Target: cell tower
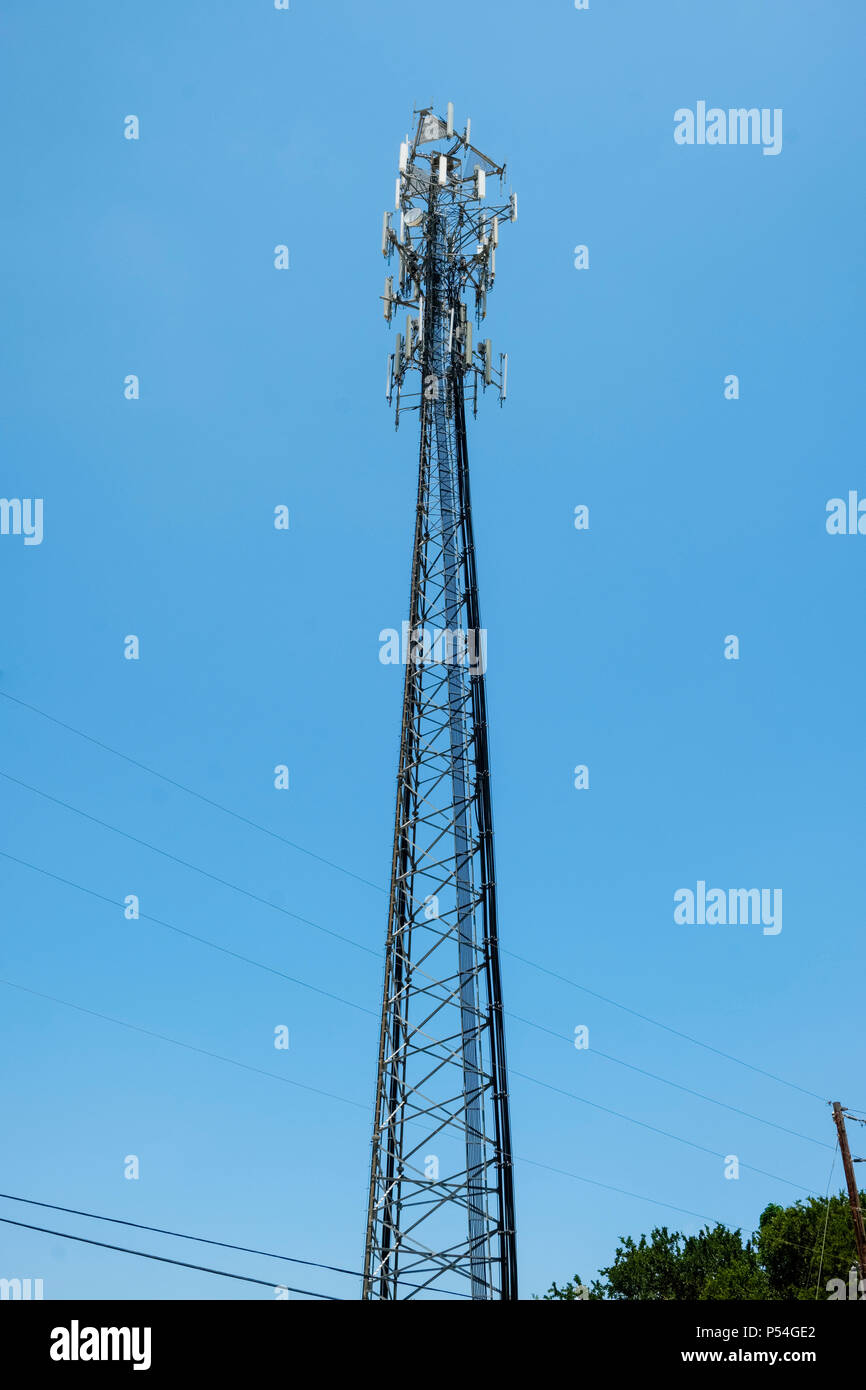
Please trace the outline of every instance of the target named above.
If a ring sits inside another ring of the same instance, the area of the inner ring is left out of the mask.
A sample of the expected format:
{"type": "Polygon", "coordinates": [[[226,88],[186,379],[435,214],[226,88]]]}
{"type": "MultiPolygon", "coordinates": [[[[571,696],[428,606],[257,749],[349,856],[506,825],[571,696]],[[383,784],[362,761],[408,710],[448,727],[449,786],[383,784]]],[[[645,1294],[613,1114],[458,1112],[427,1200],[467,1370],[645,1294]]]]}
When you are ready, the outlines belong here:
{"type": "Polygon", "coordinates": [[[480,326],[494,279],[500,226],[516,219],[516,196],[502,193],[505,170],[470,144],[470,124],[458,135],[450,103],[444,120],[428,108],[419,112],[415,135],[401,144],[395,210],[383,218],[382,250],[389,262],[396,251],[400,270],[385,281],[384,314],[389,323],[402,308],[409,312],[388,364],[387,397],[397,413],[419,412],[420,459],[408,623],[403,624],[405,678],[363,1292],[364,1299],[448,1298],[517,1299],[512,1157],[499,961],[485,686],[486,640],[481,627],[470,501],[465,404],[492,386],[506,399],[507,356],[494,363],[490,339],[473,343],[473,320],[480,326]],[[497,179],[503,206],[488,205],[488,183],[497,179]]]}

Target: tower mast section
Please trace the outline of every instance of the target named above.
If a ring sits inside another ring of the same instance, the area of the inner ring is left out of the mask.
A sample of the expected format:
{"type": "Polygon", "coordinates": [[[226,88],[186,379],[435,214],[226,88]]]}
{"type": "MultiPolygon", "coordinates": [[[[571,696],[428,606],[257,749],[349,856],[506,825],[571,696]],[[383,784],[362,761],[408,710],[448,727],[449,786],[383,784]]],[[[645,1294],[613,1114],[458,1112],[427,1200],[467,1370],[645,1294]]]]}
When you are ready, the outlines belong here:
{"type": "Polygon", "coordinates": [[[479,609],[466,432],[466,402],[493,388],[504,402],[508,363],[479,332],[495,277],[500,226],[516,219],[516,196],[489,204],[488,184],[505,178],[505,170],[471,144],[469,124],[457,135],[451,105],[444,120],[428,108],[417,113],[416,133],[401,144],[394,211],[383,218],[382,253],[397,266],[385,281],[384,314],[389,323],[407,311],[387,366],[387,393],[398,426],[407,412],[418,412],[419,470],[406,644],[404,692],[369,1197],[363,1298],[379,1300],[455,1296],[486,1300],[518,1297],[511,1140],[501,992],[485,679],[487,646],[479,609]]]}

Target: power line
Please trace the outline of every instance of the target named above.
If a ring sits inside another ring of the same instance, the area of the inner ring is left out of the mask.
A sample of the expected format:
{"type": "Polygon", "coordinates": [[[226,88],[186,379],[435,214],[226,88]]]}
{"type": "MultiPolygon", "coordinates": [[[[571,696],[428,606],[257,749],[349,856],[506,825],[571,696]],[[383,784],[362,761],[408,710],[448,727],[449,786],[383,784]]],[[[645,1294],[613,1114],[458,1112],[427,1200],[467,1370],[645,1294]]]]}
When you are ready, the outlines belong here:
{"type": "Polygon", "coordinates": [[[361,1278],[361,1272],[325,1263],[239,1245],[214,1239],[206,1238],[152,1225],[104,1215],[0,1191],[0,1198],[63,1213],[69,1214],[158,1234],[210,1245],[243,1253],[247,1253],[361,1278]]]}
{"type": "Polygon", "coordinates": [[[611,998],[589,988],[547,967],[509,950],[502,950],[504,954],[525,964],[605,1003],[626,1012],[639,1019],[739,1065],[820,1101],[825,1102],[825,1097],[754,1065],[644,1014],[611,998]]]}
{"type": "MultiPolygon", "coordinates": [[[[588,1052],[603,1059],[643,1075],[749,1119],[829,1150],[834,1146],[737,1107],[704,1094],[662,1076],[604,1052],[593,1046],[588,1052]]],[[[573,1042],[571,1038],[554,1030],[506,1010],[506,1016],[562,1041],[573,1042]]]]}
{"type": "MultiPolygon", "coordinates": [[[[144,1223],[140,1223],[8,1193],[0,1192],[0,1198],[64,1213],[124,1226],[153,1233],[210,1245],[243,1253],[247,1253],[360,1278],[361,1272],[327,1263],[309,1260],[185,1233],[144,1223]]],[[[586,1177],[564,1169],[519,1155],[515,1155],[516,1161],[546,1171],[632,1199],[652,1204],[717,1225],[726,1225],[717,1218],[617,1186],[586,1177]]],[[[470,1295],[452,1291],[451,1296],[467,1299],[470,1295]]],[[[802,1250],[810,1249],[794,1242],[784,1241],[802,1250]]],[[[409,1287],[418,1288],[423,1287],[401,1281],[409,1287]]]]}
{"type": "MultiPolygon", "coordinates": [[[[31,712],[139,769],[159,779],[233,818],[297,850],[385,895],[388,890],[381,885],[369,880],[340,864],[285,838],[267,827],[260,824],[174,779],[163,774],[132,757],[39,708],[0,689],[0,696],[13,703],[31,712]]],[[[613,1007],[628,1013],[646,1023],[756,1073],[817,1100],[825,1102],[826,1098],[785,1078],[766,1070],[623,1004],[612,998],[581,984],[538,962],[505,948],[501,948],[501,953],[613,1007]]],[[[131,839],[136,839],[112,826],[106,827],[131,839]]],[[[377,953],[356,942],[350,943],[373,954],[377,953]]],[[[287,911],[258,898],[277,911],[287,911]]],[[[192,865],[184,865],[197,872],[208,873],[192,865]]],[[[49,795],[34,788],[27,788],[42,796],[49,795]]],[[[166,853],[149,845],[145,845],[159,853],[166,853]]],[[[77,814],[87,815],[70,806],[77,814]]],[[[248,891],[238,888],[235,890],[244,893],[248,891]]]]}
{"type": "Polygon", "coordinates": [[[715,1218],[642,1194],[635,1193],[625,1189],[580,1175],[539,1161],[526,1158],[520,1155],[515,1155],[516,1161],[562,1176],[624,1196],[656,1205],[709,1222],[719,1225],[725,1224],[715,1218]]]}
{"type": "Polygon", "coordinates": [[[368,886],[384,891],[379,885],[259,823],[145,764],[29,703],[0,689],[0,696],[9,701],[38,715],[48,721],[137,768],[256,830],[317,861],[368,886]]]}
{"type": "MultiPolygon", "coordinates": [[[[717,1217],[713,1217],[663,1201],[660,1199],[641,1194],[577,1174],[569,1170],[564,1169],[519,1155],[515,1155],[516,1161],[586,1184],[640,1201],[660,1206],[727,1229],[732,1229],[717,1217]]],[[[811,1250],[814,1259],[815,1245],[804,1245],[782,1237],[774,1236],[774,1243],[786,1245],[803,1253],[811,1250]]]]}
{"type": "MultiPolygon", "coordinates": [[[[375,1016],[374,1011],[334,993],[323,989],[175,925],[141,912],[140,919],[152,922],[188,939],[324,996],[371,1016],[375,1016]]],[[[594,1047],[591,1051],[604,1059],[749,1119],[827,1149],[832,1146],[717,1099],[606,1053],[594,1047]]],[[[122,904],[95,890],[86,887],[42,867],[21,859],[1,850],[0,855],[17,864],[95,898],[111,906],[121,908],[122,904]]],[[[506,1016],[560,1040],[571,1042],[570,1038],[534,1021],[506,1010],[506,1016]]]]}
{"type": "MultiPolygon", "coordinates": [[[[307,923],[309,925],[313,926],[329,935],[338,936],[343,940],[357,946],[361,949],[367,951],[371,954],[376,954],[367,948],[349,938],[342,937],[340,934],[331,932],[326,928],[320,927],[319,924],[313,923],[306,919],[297,917],[297,914],[291,913],[286,910],[269,903],[264,899],[259,898],[258,896],[227,882],[212,875],[207,871],[199,869],[196,866],[189,864],[173,855],[156,847],[150,845],[143,841],[139,840],[135,837],[130,835],[126,832],[99,820],[80,810],[40,790],[9,776],[7,773],[0,771],[0,774],[15,783],[25,787],[29,790],[70,810],[77,814],[81,815],[85,818],[93,821],[101,826],[112,830],[116,833],[124,837],[132,840],[172,860],[181,864],[185,867],[190,868],[197,872],[201,872],[207,876],[215,879],[226,886],[233,888],[247,896],[249,896],[269,907],[273,907],[278,911],[283,912],[287,915],[307,923]]],[[[236,1062],[232,1059],[224,1058],[220,1057],[216,1054],[210,1053],[203,1049],[196,1048],[189,1044],[182,1043],[177,1040],[168,1038],[167,1036],[155,1033],[150,1033],[150,1030],[146,1030],[134,1025],[128,1024],[123,1021],[110,1018],[109,1016],[98,1014],[94,1011],[84,1009],[80,1006],[70,1004],[66,1001],[60,1000],[48,995],[44,995],[40,997],[46,998],[65,1006],[73,1008],[85,1013],[89,1013],[105,1020],[136,1031],[156,1037],[163,1041],[167,1041],[175,1045],[185,1047],[190,1050],[197,1051],[205,1055],[227,1062],[232,1065],[247,1067],[248,1069],[263,1075],[271,1076],[278,1080],[289,1081],[289,1078],[278,1078],[272,1073],[262,1071],[261,1069],[249,1067],[245,1064],[236,1062]]],[[[681,1137],[670,1134],[665,1131],[659,1130],[655,1127],[627,1116],[611,1110],[607,1113],[615,1114],[620,1118],[653,1130],[677,1141],[691,1145],[692,1147],[703,1148],[703,1146],[696,1145],[691,1141],[683,1139],[681,1137]]],[[[515,1072],[514,1075],[519,1075],[530,1081],[545,1087],[554,1091],[560,1091],[560,1088],[553,1087],[550,1084],[531,1077],[525,1074],[515,1072]]],[[[772,1174],[764,1174],[774,1178],[775,1180],[782,1181],[799,1188],[804,1191],[809,1191],[810,1189],[804,1188],[800,1185],[795,1183],[790,1183],[790,1180],[782,1179],[772,1174]]],[[[581,1097],[577,1096],[573,1093],[561,1091],[562,1094],[587,1104],[593,1105],[595,1102],[586,1101],[581,1097]]],[[[316,1091],[317,1088],[309,1087],[297,1082],[290,1082],[290,1083],[307,1090],[316,1091]]],[[[347,1101],[345,1098],[335,1096],[331,1098],[338,1099],[350,1104],[357,1105],[359,1103],[347,1101]]],[[[0,983],[9,983],[12,987],[17,988],[25,989],[26,987],[15,985],[11,982],[0,981],[0,983]]],[[[213,945],[214,943],[207,942],[204,938],[192,938],[203,942],[203,944],[213,945]]],[[[716,1156],[724,1157],[724,1155],[720,1155],[711,1150],[703,1150],[716,1156]]],[[[574,985],[576,982],[568,981],[565,977],[556,976],[566,982],[574,985]]],[[[657,1025],[665,1027],[667,1031],[676,1032],[676,1030],[668,1029],[666,1025],[657,1025]]],[[[27,867],[36,867],[27,864],[23,861],[19,861],[27,867]]],[[[608,1107],[596,1106],[596,1107],[605,1111],[608,1107]]],[[[29,990],[28,992],[38,995],[38,991],[29,990]]],[[[183,934],[193,937],[193,934],[184,932],[183,934]]],[[[524,960],[524,963],[533,964],[535,963],[524,960]]],[[[545,973],[554,974],[556,973],[545,970],[545,973]]],[[[756,1169],[753,1171],[763,1172],[763,1170],[756,1169]]],[[[679,1083],[667,1083],[675,1086],[679,1083]]],[[[169,924],[159,923],[165,927],[169,924]]],[[[616,1007],[625,1008],[625,1006],[619,1005],[616,1007]]],[[[321,1094],[329,1094],[331,1093],[317,1092],[321,1094]]],[[[744,1164],[744,1168],[752,1166],[744,1164]]],[[[637,1011],[627,1010],[629,1012],[634,1013],[637,1011]]],[[[663,1080],[665,1079],[656,1077],[655,1079],[663,1080]]],[[[711,1099],[706,1097],[700,1097],[703,1099],[711,1099]]],[[[55,875],[51,874],[52,877],[60,877],[55,875]]],[[[94,893],[94,896],[103,896],[94,893]]],[[[42,872],[50,872],[48,871],[36,870],[42,872]]],[[[754,1070],[761,1070],[756,1068],[750,1068],[754,1070]]],[[[6,856],[10,858],[14,858],[14,856],[6,856]]],[[[107,899],[105,900],[110,902],[113,900],[107,899]]],[[[542,1025],[530,1025],[540,1027],[542,1025]]],[[[709,1050],[719,1051],[713,1048],[709,1050]]],[[[93,890],[82,890],[90,892],[93,890]]],[[[535,967],[541,969],[545,969],[542,967],[535,967]]],[[[580,986],[574,986],[578,988],[583,988],[580,986]]],[[[586,991],[590,993],[595,993],[592,991],[586,991]]],[[[638,1067],[634,1070],[641,1070],[638,1067]]],[[[720,1105],[725,1103],[717,1102],[720,1105]]],[[[229,953],[233,955],[239,953],[229,953]]],[[[778,1080],[782,1078],[772,1078],[778,1080]]],[[[786,1085],[792,1083],[782,1083],[786,1085]]],[[[725,1107],[733,1109],[735,1107],[725,1107]]],[[[652,1075],[650,1072],[645,1074],[652,1075]]],[[[224,948],[215,948],[221,950],[224,948]]],[[[274,972],[278,974],[283,972],[274,972]]],[[[606,1000],[605,1002],[614,1002],[606,1000]]],[[[614,1061],[619,1059],[610,1059],[614,1061]]],[[[632,1064],[623,1064],[629,1066],[632,1064]]],[[[751,1116],[748,1118],[757,1118],[751,1116]]],[[[77,887],[79,885],[71,885],[77,887]]],[[[749,1066],[751,1064],[743,1064],[749,1066]]],[[[764,1074],[770,1075],[768,1072],[764,1074]]],[[[798,1087],[797,1089],[804,1089],[798,1087]]],[[[740,1112],[745,1114],[747,1112],[740,1112]]],[[[700,1045],[707,1046],[705,1044],[700,1045]]],[[[680,1088],[685,1090],[686,1088],[680,1088]]]]}
{"type": "MultiPolygon", "coordinates": [[[[361,1272],[321,1262],[313,1261],[202,1237],[123,1219],[110,1217],[83,1210],[0,1192],[0,1198],[61,1212],[191,1241],[208,1244],[242,1253],[248,1253],[361,1278],[361,1272]]],[[[718,1225],[724,1224],[719,1219],[652,1197],[583,1176],[539,1161],[516,1155],[516,1161],[589,1185],[637,1200],[656,1205],[718,1225]]],[[[451,1296],[467,1298],[471,1295],[455,1292],[451,1296]]]]}
{"type": "Polygon", "coordinates": [[[191,870],[264,906],[377,958],[380,954],[364,944],[271,902],[248,890],[145,841],[62,800],[11,775],[0,769],[0,776],[13,783],[87,820],[161,856],[187,869],[191,870]]]}
{"type": "MultiPolygon", "coordinates": [[[[282,971],[178,926],[140,911],[138,919],[153,923],[188,939],[299,986],[376,1018],[376,1012],[344,997],[288,974],[282,971]]],[[[4,857],[17,864],[56,881],[114,907],[122,909],[123,904],[95,890],[86,887],[42,867],[23,860],[4,851],[0,851],[0,857],[4,857]]]]}
{"type": "MultiPolygon", "coordinates": [[[[0,1198],[80,1216],[186,1240],[212,1245],[242,1253],[248,1253],[361,1278],[360,1272],[322,1262],[313,1261],[201,1237],[124,1219],[109,1217],[83,1210],[0,1192],[0,1198]]],[[[726,1225],[718,1219],[644,1194],[635,1193],[627,1189],[593,1179],[520,1155],[515,1155],[516,1161],[564,1177],[636,1200],[645,1202],[684,1214],[715,1225],[726,1225]]],[[[206,1272],[223,1273],[226,1277],[247,1280],[247,1276],[235,1275],[192,1264],[187,1265],[179,1261],[167,1261],[206,1272]]],[[[44,1228],[11,1221],[7,1224],[20,1225],[27,1229],[64,1236],[62,1232],[49,1232],[44,1228]]],[[[814,1248],[786,1240],[779,1242],[804,1251],[811,1248],[814,1260],[814,1248]]],[[[268,1288],[288,1288],[283,1284],[253,1280],[249,1282],[262,1282],[268,1288]]],[[[159,1260],[165,1258],[131,1250],[126,1253],[141,1254],[145,1257],[159,1260]]],[[[451,1291],[451,1297],[470,1298],[468,1294],[451,1291]]],[[[110,1246],[104,1247],[124,1251],[124,1247],[110,1246]]],[[[86,1238],[69,1235],[69,1239],[82,1240],[86,1238]]],[[[407,1283],[407,1287],[418,1288],[424,1287],[407,1283]]],[[[293,1289],[289,1291],[306,1293],[310,1291],[293,1289]]],[[[321,1295],[311,1294],[315,1298],[321,1295]]],[[[88,1242],[99,1245],[103,1243],[88,1242]]]]}
{"type": "Polygon", "coordinates": [[[334,1296],[289,1286],[200,1265],[112,1244],[85,1237],[0,1217],[0,1222],[8,1225],[42,1233],[138,1257],[258,1285],[273,1290],[277,1288],[329,1301],[344,1301],[334,1296]]]}
{"type": "MultiPolygon", "coordinates": [[[[254,894],[211,873],[185,861],[176,856],[122,830],[89,814],[70,804],[22,781],[13,777],[9,774],[0,772],[6,779],[44,798],[53,802],[94,823],[136,843],[179,864],[183,867],[199,873],[256,901],[281,913],[323,932],[328,935],[333,936],[366,952],[375,955],[376,953],[358,942],[344,936],[307,919],[269,902],[254,894]]],[[[512,956],[523,964],[527,965],[553,977],[570,986],[581,990],[609,1004],[633,1015],[655,1026],[659,1027],[696,1045],[703,1047],[736,1063],[761,1074],[784,1085],[791,1086],[798,1090],[815,1098],[821,1099],[816,1094],[787,1081],[783,1078],[779,1077],[760,1068],[755,1067],[751,1064],[747,1063],[701,1041],[646,1016],[599,993],[579,984],[556,972],[552,971],[525,957],[520,956],[512,952],[507,953],[512,956]]],[[[195,934],[176,927],[172,924],[150,917],[146,914],[140,914],[153,922],[197,942],[247,963],[298,984],[302,987],[308,988],[344,1003],[351,1007],[356,1008],[368,1013],[373,1012],[339,996],[334,995],[327,991],[320,990],[315,986],[311,986],[307,982],[299,980],[273,968],[265,965],[230,949],[222,947],[217,944],[195,934]]],[[[109,1016],[96,1013],[96,1011],[83,1009],[82,1006],[75,1005],[52,996],[42,995],[42,997],[57,1003],[100,1018],[104,1021],[111,1022],[118,1026],[122,1026],[149,1036],[154,1036],[160,1040],[169,1042],[173,1045],[180,1046],[192,1051],[196,1051],[213,1059],[222,1061],[234,1066],[238,1066],[262,1075],[270,1076],[277,1080],[289,1081],[289,1078],[281,1078],[270,1072],[266,1072],[261,1069],[248,1066],[248,1064],[240,1063],[230,1058],[225,1058],[219,1055],[172,1038],[144,1029],[121,1020],[114,1019],[109,1016]]],[[[753,1116],[737,1107],[731,1106],[724,1102],[718,1101],[711,1097],[706,1096],[651,1072],[647,1070],[613,1057],[609,1054],[599,1052],[599,1055],[616,1064],[621,1065],[668,1085],[706,1101],[740,1114],[747,1118],[768,1124],[783,1131],[795,1134],[799,1137],[813,1143],[820,1143],[821,1141],[812,1140],[809,1136],[800,1135],[793,1131],[787,1130],[782,1126],[773,1125],[773,1122],[765,1121],[760,1117],[753,1116]]],[[[78,889],[102,900],[114,906],[120,905],[101,894],[73,883],[38,866],[32,865],[22,860],[16,860],[14,856],[6,855],[11,860],[40,873],[78,889]]],[[[715,1152],[683,1138],[658,1129],[634,1118],[614,1111],[607,1112],[613,1114],[629,1122],[634,1123],[654,1131],[677,1142],[681,1142],[709,1153],[715,1152]]],[[[595,1103],[578,1096],[574,1093],[563,1091],[524,1073],[515,1073],[534,1083],[565,1095],[582,1103],[595,1105],[595,1103]]],[[[314,1091],[342,1101],[357,1106],[357,1102],[348,1101],[347,1098],[335,1096],[331,1093],[324,1092],[297,1082],[288,1082],[304,1089],[314,1091]]],[[[529,1026],[537,1028],[542,1031],[550,1032],[553,1036],[562,1036],[556,1034],[531,1020],[519,1019],[529,1026]]],[[[777,1180],[789,1183],[789,1180],[778,1178],[777,1175],[767,1174],[763,1170],[755,1169],[754,1171],[760,1172],[777,1180]]],[[[133,759],[126,759],[125,755],[117,754],[122,757],[147,771],[153,771],[145,768],[143,764],[137,764],[133,759]]],[[[182,790],[190,791],[194,795],[199,795],[178,783],[177,786],[182,790]]],[[[227,808],[219,807],[217,803],[212,803],[229,814],[234,814],[227,808]]],[[[800,1190],[809,1191],[798,1184],[789,1184],[800,1188],[800,1190]]],[[[12,987],[26,989],[26,987],[18,986],[8,982],[12,987]]],[[[607,1107],[596,1106],[595,1107],[606,1111],[607,1107]]],[[[29,993],[38,994],[38,992],[30,990],[29,993]]],[[[62,727],[68,727],[73,732],[78,732],[65,725],[62,727]]],[[[153,773],[161,778],[162,774],[153,773]]],[[[752,1166],[744,1164],[743,1166],[748,1168],[752,1166]]],[[[265,829],[263,826],[254,828],[265,829]]],[[[209,798],[199,798],[206,801],[209,798]]],[[[331,867],[341,867],[332,864],[331,867]]],[[[724,1155],[713,1154],[718,1157],[724,1155]]],[[[164,778],[162,780],[172,781],[164,778]]],[[[108,750],[114,752],[118,750],[108,750]]],[[[323,860],[322,862],[332,862],[323,860]]],[[[59,723],[62,721],[53,721],[59,723]]],[[[95,742],[99,741],[89,740],[95,742]]]]}
{"type": "MultiPolygon", "coordinates": [[[[280,1077],[275,1074],[220,1055],[153,1031],[125,1022],[58,998],[28,988],[10,981],[0,980],[0,983],[33,995],[96,1018],[131,1030],[205,1056],[212,1060],[216,1060],[272,1079],[301,1087],[302,1089],[311,1090],[328,1098],[337,1100],[357,1108],[366,1110],[367,1107],[346,1097],[339,1096],[291,1081],[287,1078],[280,1077]]],[[[709,1217],[704,1214],[695,1212],[644,1194],[636,1193],[593,1179],[520,1155],[515,1155],[516,1161],[554,1173],[585,1184],[590,1185],[641,1201],[660,1206],[707,1221],[713,1221],[717,1224],[723,1224],[716,1218],[709,1217]]],[[[541,1086],[556,1091],[560,1089],[538,1079],[513,1070],[511,1074],[519,1076],[541,1086]]],[[[612,1110],[609,1113],[645,1128],[654,1129],[654,1127],[612,1110]]],[[[745,1164],[741,1166],[787,1184],[788,1180],[780,1178],[775,1175],[745,1164]]],[[[692,1141],[682,1139],[678,1136],[657,1129],[657,1133],[690,1145],[692,1141]]],[[[560,1093],[573,1099],[581,1101],[584,1099],[569,1092],[561,1091],[560,1093]]],[[[716,1157],[725,1157],[708,1149],[702,1150],[716,1157]]],[[[596,1106],[594,1102],[584,1102],[601,1110],[607,1107],[596,1106]]],[[[797,1187],[810,1193],[810,1189],[802,1187],[798,1184],[789,1184],[797,1187]]],[[[226,1248],[232,1248],[243,1249],[243,1247],[229,1247],[227,1243],[217,1242],[207,1242],[211,1243],[226,1244],[226,1248]]],[[[96,1219],[112,1220],[112,1218],[104,1218],[90,1214],[96,1219]]],[[[288,1259],[292,1257],[278,1256],[273,1258],[288,1259]]],[[[204,1238],[184,1237],[183,1238],[198,1240],[204,1238]]],[[[121,1224],[137,1225],[139,1223],[129,1223],[125,1222],[121,1224]]],[[[439,1132],[435,1127],[430,1133],[439,1132]]],[[[789,1240],[782,1243],[793,1245],[789,1240]]],[[[11,1194],[0,1194],[0,1196],[11,1196],[11,1194]]],[[[12,1200],[29,1200],[25,1199],[12,1198],[12,1200]]],[[[808,1248],[799,1246],[795,1248],[802,1249],[808,1248]]],[[[157,1230],[153,1227],[144,1229],[157,1230]]],[[[694,1147],[702,1148],[702,1146],[692,1145],[694,1147]]],[[[38,1205],[51,1205],[38,1203],[38,1205]]],[[[43,1228],[33,1227],[38,1230],[43,1228]]],[[[176,1233],[179,1237],[182,1233],[176,1233]]],[[[264,1255],[268,1252],[260,1252],[264,1255]]],[[[189,1266],[194,1268],[198,1266],[189,1266]]]]}
{"type": "MultiPolygon", "coordinates": [[[[826,1242],[826,1237],[830,1211],[829,1191],[837,1158],[838,1138],[835,1146],[825,1196],[826,1211],[819,1263],[815,1295],[817,1301],[823,1265],[823,1261],[826,1242]]],[[[812,1264],[814,1260],[814,1247],[813,1249],[807,1280],[810,1280],[812,1264]]]]}
{"type": "MultiPolygon", "coordinates": [[[[10,981],[0,979],[0,985],[4,985],[113,1024],[228,1064],[341,1102],[366,1111],[367,1107],[356,1101],[275,1074],[150,1030],[10,981]]],[[[522,1072],[509,1068],[510,1074],[631,1123],[714,1156],[724,1158],[725,1155],[625,1114],[606,1107],[522,1072]]],[[[797,1188],[802,1191],[811,1192],[808,1188],[743,1162],[741,1166],[797,1188]]]]}
{"type": "MultiPolygon", "coordinates": [[[[649,1130],[659,1135],[683,1144],[715,1157],[725,1159],[727,1156],[718,1151],[712,1150],[694,1141],[659,1128],[646,1122],[625,1114],[525,1073],[509,1068],[509,1074],[528,1081],[534,1084],[628,1122],[649,1130]]],[[[812,1189],[740,1161],[739,1166],[812,1194],[812,1189]]]]}
{"type": "Polygon", "coordinates": [[[326,1097],[365,1111],[368,1107],[348,1098],[294,1080],[210,1051],[163,1034],[113,1017],[5,979],[0,979],[0,984],[32,995],[95,1018],[198,1054],[303,1090],[326,1097]]]}
{"type": "MultiPolygon", "coordinates": [[[[8,1193],[0,1192],[0,1198],[60,1212],[176,1238],[209,1245],[242,1253],[247,1253],[346,1275],[359,1279],[363,1277],[362,1272],[330,1264],[276,1253],[209,1238],[202,1237],[125,1219],[111,1217],[83,1210],[8,1193]]],[[[416,1288],[424,1287],[401,1280],[407,1287],[416,1288]]],[[[469,1298],[469,1295],[453,1291],[452,1296],[469,1298]]]]}

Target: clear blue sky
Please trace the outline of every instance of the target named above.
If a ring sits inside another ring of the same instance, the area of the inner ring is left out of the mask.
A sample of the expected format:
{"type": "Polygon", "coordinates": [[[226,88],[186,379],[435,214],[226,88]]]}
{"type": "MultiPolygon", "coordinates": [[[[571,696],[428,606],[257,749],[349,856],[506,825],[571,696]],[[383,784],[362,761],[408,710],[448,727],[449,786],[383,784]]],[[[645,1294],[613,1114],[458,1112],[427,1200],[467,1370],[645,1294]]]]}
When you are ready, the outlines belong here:
{"type": "MultiPolygon", "coordinates": [[[[503,947],[827,1098],[862,1107],[864,538],[826,535],[825,502],[866,484],[862,460],[862,6],[788,0],[648,3],[411,5],[295,0],[286,14],[266,0],[152,0],[147,6],[6,2],[3,22],[2,495],[44,498],[44,543],[0,536],[3,612],[0,688],[380,885],[388,878],[402,671],[378,662],[378,633],[405,618],[417,447],[411,426],[396,435],[382,394],[390,336],[381,316],[380,228],[413,106],[452,101],[480,148],[507,162],[521,212],[503,234],[488,322],[495,347],[511,354],[508,407],[486,406],[469,438],[488,671],[503,947]],[[783,108],[783,152],[675,145],[673,111],[697,104],[783,108]],[[697,883],[783,889],[783,932],[674,924],[673,893],[697,883]],[[290,791],[272,788],[275,764],[291,767],[290,791]],[[575,764],[590,765],[590,790],[572,789],[575,764]],[[277,503],[291,508],[289,533],[272,528],[277,503]],[[140,637],[141,660],[123,660],[123,638],[140,637]],[[291,247],[291,270],[272,268],[278,243],[291,247]],[[578,503],[590,505],[590,531],[573,530],[578,503]],[[740,376],[740,400],[723,399],[726,374],[740,376]],[[141,139],[122,138],[126,115],[140,117],[141,139]],[[740,661],[722,657],[729,633],[740,636],[740,661]],[[140,401],[122,395],[129,373],[141,377],[140,401]],[[589,246],[590,269],[574,270],[575,245],[589,246]]],[[[2,850],[66,881],[2,860],[2,978],[274,1074],[260,1076],[3,986],[0,1190],[359,1269],[363,1243],[386,898],[375,890],[221,814],[2,698],[2,850]],[[113,906],[132,892],[145,912],[360,1004],[370,1015],[217,953],[113,906]],[[24,789],[20,781],[374,951],[355,949],[24,789]],[[290,1052],[274,1051],[276,1025],[290,1027],[290,1052]],[[140,1157],[140,1180],[123,1178],[126,1155],[140,1157]]],[[[644,1196],[752,1230],[765,1203],[826,1190],[832,1153],[601,1058],[600,1051],[831,1145],[831,1117],[821,1104],[506,957],[505,1007],[561,1036],[509,1020],[509,1061],[515,1069],[705,1147],[709,1154],[516,1077],[512,1089],[515,1148],[520,1157],[637,1194],[630,1198],[520,1161],[516,1171],[522,1295],[608,1262],[621,1233],[701,1224],[644,1196]],[[766,1172],[723,1178],[723,1154],[766,1172]],[[577,1024],[591,1027],[588,1053],[569,1043],[577,1024]]],[[[46,1297],[269,1297],[269,1291],[0,1227],[0,1276],[43,1277],[46,1297]]],[[[0,1203],[0,1214],[350,1298],[353,1280],[0,1203]]]]}

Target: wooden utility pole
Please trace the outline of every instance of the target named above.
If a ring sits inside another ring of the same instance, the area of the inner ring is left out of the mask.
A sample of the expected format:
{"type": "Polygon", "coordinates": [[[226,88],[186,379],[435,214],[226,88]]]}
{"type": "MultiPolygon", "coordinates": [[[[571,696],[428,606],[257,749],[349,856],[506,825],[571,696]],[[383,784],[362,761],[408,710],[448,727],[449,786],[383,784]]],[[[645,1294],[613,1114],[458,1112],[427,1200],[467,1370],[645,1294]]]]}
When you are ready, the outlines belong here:
{"type": "Polygon", "coordinates": [[[848,1143],[843,1107],[839,1101],[833,1103],[833,1117],[838,1133],[840,1150],[844,1167],[854,1228],[860,1279],[866,1279],[866,1235],[857,1182],[855,1177],[853,1163],[848,1143]]]}

